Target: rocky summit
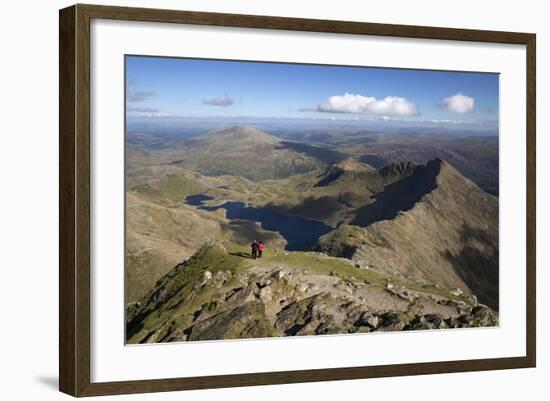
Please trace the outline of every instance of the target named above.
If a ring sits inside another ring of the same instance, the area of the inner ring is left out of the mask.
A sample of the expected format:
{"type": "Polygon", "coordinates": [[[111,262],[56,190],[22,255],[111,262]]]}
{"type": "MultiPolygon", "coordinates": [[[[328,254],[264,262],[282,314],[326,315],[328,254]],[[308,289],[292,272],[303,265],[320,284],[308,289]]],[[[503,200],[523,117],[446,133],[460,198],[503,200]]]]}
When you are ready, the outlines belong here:
{"type": "Polygon", "coordinates": [[[467,296],[457,289],[426,285],[355,266],[353,262],[315,252],[268,252],[262,259],[250,260],[241,248],[230,243],[217,242],[202,247],[190,258],[165,275],[143,299],[127,307],[127,339],[129,343],[144,343],[284,336],[361,333],[384,331],[460,328],[498,325],[498,314],[487,306],[479,304],[475,296],[467,296]]]}

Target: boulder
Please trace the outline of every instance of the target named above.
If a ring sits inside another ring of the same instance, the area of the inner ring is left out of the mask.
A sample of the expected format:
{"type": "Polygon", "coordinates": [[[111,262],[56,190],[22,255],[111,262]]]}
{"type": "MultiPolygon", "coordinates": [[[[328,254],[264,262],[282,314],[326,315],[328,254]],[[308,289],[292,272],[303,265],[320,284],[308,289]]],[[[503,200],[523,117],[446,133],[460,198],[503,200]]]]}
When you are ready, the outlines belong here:
{"type": "Polygon", "coordinates": [[[459,288],[452,288],[454,289],[450,289],[449,292],[451,295],[459,297],[463,295],[464,294],[462,290],[459,288]]]}
{"type": "Polygon", "coordinates": [[[356,325],[361,326],[368,326],[372,328],[377,328],[379,324],[380,320],[378,316],[370,313],[368,312],[363,312],[358,320],[357,319],[356,325]]]}
{"type": "Polygon", "coordinates": [[[404,313],[396,312],[389,312],[381,315],[381,321],[377,329],[379,331],[400,331],[404,329],[406,325],[410,322],[411,318],[412,317],[404,313]]]}
{"type": "Polygon", "coordinates": [[[271,301],[272,299],[272,290],[271,286],[266,286],[262,288],[261,288],[259,293],[259,297],[261,301],[265,303],[271,301]]]}
{"type": "Polygon", "coordinates": [[[276,334],[270,325],[265,313],[265,308],[260,301],[246,303],[233,309],[222,312],[206,320],[202,320],[190,328],[190,332],[188,340],[208,340],[231,339],[245,338],[268,337],[272,336],[276,334]]]}
{"type": "Polygon", "coordinates": [[[496,313],[488,307],[483,305],[478,305],[472,309],[473,323],[477,326],[489,327],[492,326],[498,326],[499,322],[498,314],[496,313]]]}

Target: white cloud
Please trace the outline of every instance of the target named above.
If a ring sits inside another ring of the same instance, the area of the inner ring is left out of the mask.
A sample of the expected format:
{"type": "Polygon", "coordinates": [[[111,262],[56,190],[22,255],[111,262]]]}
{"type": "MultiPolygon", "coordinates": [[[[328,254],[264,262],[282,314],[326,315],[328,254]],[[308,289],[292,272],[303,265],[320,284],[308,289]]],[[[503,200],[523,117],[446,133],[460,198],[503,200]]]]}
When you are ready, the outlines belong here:
{"type": "Polygon", "coordinates": [[[315,110],[320,112],[343,113],[361,113],[388,116],[406,116],[417,115],[416,104],[403,97],[389,96],[383,99],[378,99],[371,97],[348,93],[342,95],[337,95],[329,97],[325,102],[317,106],[315,110]]]}
{"type": "Polygon", "coordinates": [[[230,106],[234,103],[234,99],[231,97],[227,95],[222,95],[224,96],[219,96],[211,99],[207,99],[203,100],[203,104],[217,106],[230,106]]]}
{"type": "Polygon", "coordinates": [[[452,96],[444,98],[441,103],[442,107],[447,111],[451,113],[460,114],[468,113],[473,111],[475,106],[475,99],[472,97],[464,95],[460,92],[452,96]]]}

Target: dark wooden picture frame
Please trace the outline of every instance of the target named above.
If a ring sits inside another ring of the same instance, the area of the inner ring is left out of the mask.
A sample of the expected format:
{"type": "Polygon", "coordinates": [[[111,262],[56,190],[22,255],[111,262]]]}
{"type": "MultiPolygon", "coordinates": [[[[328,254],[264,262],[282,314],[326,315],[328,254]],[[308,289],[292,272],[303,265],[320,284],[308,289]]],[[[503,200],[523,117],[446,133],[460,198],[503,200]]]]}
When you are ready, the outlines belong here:
{"type": "Polygon", "coordinates": [[[536,34],[412,26],[244,15],[86,5],[76,5],[60,10],[60,64],[59,79],[60,85],[59,122],[60,126],[59,205],[60,242],[59,345],[59,387],[62,392],[75,396],[86,396],[276,384],[472,371],[536,367],[536,282],[535,263],[536,167],[535,163],[536,79],[536,34]],[[513,44],[526,45],[527,97],[527,117],[526,122],[527,160],[526,295],[526,356],[502,358],[308,370],[130,381],[91,383],[90,368],[91,357],[90,344],[90,74],[90,23],[93,18],[102,19],[174,23],[217,26],[334,33],[513,44]]]}

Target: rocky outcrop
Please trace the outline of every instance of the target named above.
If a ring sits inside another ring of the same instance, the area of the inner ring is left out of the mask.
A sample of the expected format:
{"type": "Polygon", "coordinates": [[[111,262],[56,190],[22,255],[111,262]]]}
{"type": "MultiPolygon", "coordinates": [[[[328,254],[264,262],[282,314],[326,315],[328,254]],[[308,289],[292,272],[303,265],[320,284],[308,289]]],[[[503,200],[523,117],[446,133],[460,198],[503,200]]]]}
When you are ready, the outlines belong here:
{"type": "Polygon", "coordinates": [[[201,248],[190,260],[178,266],[158,283],[144,299],[127,309],[127,324],[128,342],[136,343],[211,340],[284,336],[361,333],[370,332],[488,326],[498,325],[498,314],[486,306],[478,305],[476,299],[452,294],[452,289],[444,290],[408,282],[355,267],[351,264],[322,254],[306,253],[288,253],[289,262],[281,263],[285,256],[275,262],[244,260],[240,257],[231,255],[219,243],[201,248]],[[320,260],[336,268],[329,272],[315,269],[320,260]],[[303,261],[299,266],[294,260],[303,261]],[[311,270],[303,265],[314,266],[311,270]]]}
{"type": "Polygon", "coordinates": [[[398,162],[387,165],[380,169],[379,170],[380,175],[383,177],[386,184],[395,182],[413,174],[419,166],[409,161],[405,162],[398,162]]]}
{"type": "Polygon", "coordinates": [[[382,176],[378,171],[367,164],[358,162],[350,159],[329,166],[324,173],[319,176],[320,180],[313,186],[319,188],[331,186],[348,190],[355,186],[364,187],[371,187],[377,190],[382,188],[384,180],[382,176]]]}

